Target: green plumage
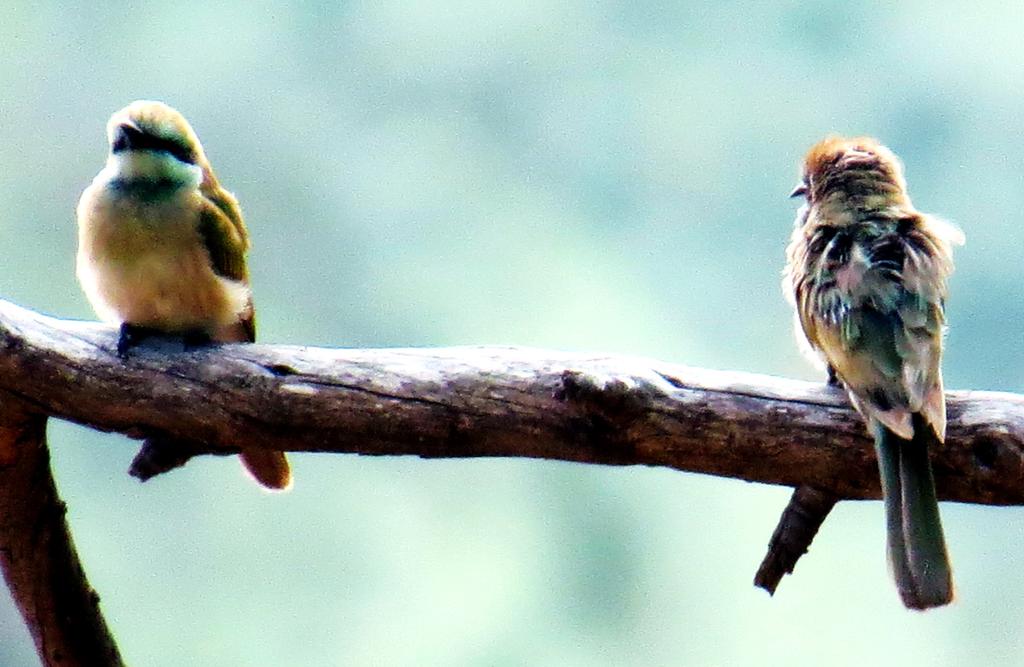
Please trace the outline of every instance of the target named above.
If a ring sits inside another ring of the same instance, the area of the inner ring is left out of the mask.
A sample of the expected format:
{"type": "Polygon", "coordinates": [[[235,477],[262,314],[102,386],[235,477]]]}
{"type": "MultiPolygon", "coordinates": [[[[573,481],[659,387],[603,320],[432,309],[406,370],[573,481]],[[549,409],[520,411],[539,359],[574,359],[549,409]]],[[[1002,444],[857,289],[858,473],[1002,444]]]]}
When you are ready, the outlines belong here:
{"type": "Polygon", "coordinates": [[[914,418],[915,436],[910,440],[901,438],[876,421],[872,424],[883,492],[887,526],[887,544],[890,562],[901,598],[908,608],[923,609],[948,603],[953,597],[952,574],[945,543],[928,451],[928,447],[939,444],[932,429],[916,414],[914,418]]]}
{"type": "MultiPolygon", "coordinates": [[[[218,198],[205,197],[205,204],[199,216],[198,230],[210,258],[213,270],[218,275],[248,284],[249,278],[244,254],[248,247],[248,241],[245,228],[241,221],[238,205],[233,196],[221,189],[218,198]]],[[[251,306],[239,321],[240,339],[249,342],[255,342],[255,322],[254,309],[251,306]]]]}

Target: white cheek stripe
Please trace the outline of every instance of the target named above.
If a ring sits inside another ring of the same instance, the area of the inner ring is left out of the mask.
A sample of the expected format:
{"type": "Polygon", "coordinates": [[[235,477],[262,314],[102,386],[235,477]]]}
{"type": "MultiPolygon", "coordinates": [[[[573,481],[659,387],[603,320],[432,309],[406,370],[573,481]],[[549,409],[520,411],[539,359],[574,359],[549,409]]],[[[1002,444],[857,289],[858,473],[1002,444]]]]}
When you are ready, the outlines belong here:
{"type": "Polygon", "coordinates": [[[129,150],[116,153],[111,153],[104,168],[96,177],[95,181],[108,182],[115,179],[132,180],[168,180],[173,181],[186,188],[197,188],[202,180],[202,170],[198,165],[185,163],[168,153],[156,151],[129,150]]]}

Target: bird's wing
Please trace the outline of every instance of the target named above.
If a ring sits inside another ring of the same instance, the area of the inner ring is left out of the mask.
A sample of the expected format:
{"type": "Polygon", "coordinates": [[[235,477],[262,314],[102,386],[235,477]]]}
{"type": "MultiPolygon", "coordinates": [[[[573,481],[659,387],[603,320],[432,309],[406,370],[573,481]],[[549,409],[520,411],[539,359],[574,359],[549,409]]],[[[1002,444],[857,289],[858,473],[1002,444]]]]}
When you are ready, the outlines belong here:
{"type": "MultiPolygon", "coordinates": [[[[229,193],[220,188],[211,196],[205,192],[200,193],[204,198],[199,218],[198,230],[209,255],[214,272],[221,276],[246,284],[249,280],[245,256],[249,243],[237,200],[229,193]]],[[[255,340],[255,328],[254,309],[251,301],[240,319],[238,331],[229,332],[230,339],[251,342],[255,340]]]]}
{"type": "Polygon", "coordinates": [[[900,340],[900,353],[906,360],[904,381],[921,405],[920,410],[935,430],[940,440],[944,439],[946,421],[945,404],[940,366],[942,340],[945,324],[944,305],[947,293],[946,280],[953,270],[950,243],[963,243],[962,233],[959,237],[946,237],[934,232],[931,219],[925,217],[920,225],[904,236],[905,258],[902,274],[902,282],[907,295],[899,310],[905,333],[900,340]]]}
{"type": "Polygon", "coordinates": [[[916,226],[904,226],[892,232],[860,239],[863,255],[870,258],[870,266],[855,296],[842,296],[833,288],[819,303],[843,302],[839,308],[810,308],[804,318],[809,319],[818,343],[866,416],[875,418],[903,437],[912,437],[911,413],[922,412],[940,437],[944,435],[945,415],[940,367],[945,281],[951,266],[935,239],[919,232],[916,226]]]}

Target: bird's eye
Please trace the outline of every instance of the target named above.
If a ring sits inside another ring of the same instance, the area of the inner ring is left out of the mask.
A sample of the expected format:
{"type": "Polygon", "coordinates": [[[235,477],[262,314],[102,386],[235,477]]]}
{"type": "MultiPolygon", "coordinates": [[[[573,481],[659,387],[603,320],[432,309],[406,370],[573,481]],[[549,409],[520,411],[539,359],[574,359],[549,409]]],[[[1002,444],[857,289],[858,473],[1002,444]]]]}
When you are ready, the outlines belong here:
{"type": "Polygon", "coordinates": [[[189,164],[194,164],[196,159],[194,151],[182,141],[179,139],[161,138],[158,142],[159,149],[168,152],[180,161],[189,164]]]}
{"type": "Polygon", "coordinates": [[[146,132],[132,125],[120,125],[116,131],[111,149],[115,153],[127,150],[143,150],[164,152],[187,164],[195,164],[196,158],[194,150],[181,137],[167,137],[146,132]]]}

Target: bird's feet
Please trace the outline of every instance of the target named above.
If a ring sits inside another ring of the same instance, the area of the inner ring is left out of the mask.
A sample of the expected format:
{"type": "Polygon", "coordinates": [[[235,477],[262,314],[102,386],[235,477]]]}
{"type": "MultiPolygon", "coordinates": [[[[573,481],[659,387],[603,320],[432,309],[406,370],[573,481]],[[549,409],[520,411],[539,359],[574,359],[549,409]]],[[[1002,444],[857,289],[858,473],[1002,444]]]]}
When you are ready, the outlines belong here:
{"type": "Polygon", "coordinates": [[[827,385],[831,387],[842,387],[842,384],[838,377],[834,368],[831,364],[827,364],[827,385]]]}
{"type": "Polygon", "coordinates": [[[125,359],[132,348],[136,347],[144,340],[158,332],[151,329],[125,322],[121,324],[117,347],[117,353],[120,358],[125,359]]]}
{"type": "MultiPolygon", "coordinates": [[[[131,350],[148,338],[155,336],[168,336],[168,333],[155,329],[127,323],[122,323],[117,346],[117,353],[120,358],[125,359],[131,350]]],[[[187,350],[203,347],[212,343],[209,333],[199,330],[184,332],[181,336],[182,346],[187,350]]]]}
{"type": "Polygon", "coordinates": [[[186,332],[182,336],[182,341],[186,350],[191,350],[197,348],[206,346],[211,344],[212,339],[209,333],[199,330],[186,332]]]}

